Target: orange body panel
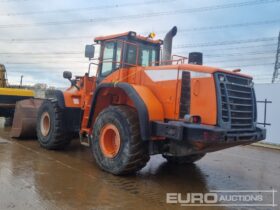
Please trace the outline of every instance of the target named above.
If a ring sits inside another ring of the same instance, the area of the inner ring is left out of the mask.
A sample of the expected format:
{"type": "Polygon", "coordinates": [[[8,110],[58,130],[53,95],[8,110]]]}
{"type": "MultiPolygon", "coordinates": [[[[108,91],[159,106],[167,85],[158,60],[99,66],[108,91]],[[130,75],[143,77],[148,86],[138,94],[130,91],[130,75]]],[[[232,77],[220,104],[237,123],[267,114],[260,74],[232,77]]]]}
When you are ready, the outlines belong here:
{"type": "Polygon", "coordinates": [[[71,107],[75,108],[73,107],[80,108],[82,105],[82,91],[77,90],[77,88],[73,86],[72,87],[63,92],[64,96],[65,104],[66,107],[71,107]]]}
{"type": "Polygon", "coordinates": [[[216,125],[217,113],[216,93],[214,79],[212,74],[217,71],[225,71],[216,69],[216,68],[193,65],[173,65],[171,66],[139,67],[133,67],[129,69],[121,69],[116,71],[103,80],[104,83],[109,82],[127,82],[132,85],[145,102],[149,112],[150,120],[157,120],[161,119],[174,120],[179,120],[179,112],[181,80],[180,74],[184,71],[194,72],[194,74],[205,74],[205,77],[201,76],[200,77],[191,79],[191,100],[190,115],[197,115],[201,116],[202,124],[216,125]]]}
{"type": "Polygon", "coordinates": [[[160,121],[164,120],[164,115],[162,105],[158,99],[148,87],[137,85],[132,85],[142,99],[145,103],[147,107],[149,114],[149,120],[152,121],[160,121]]]}
{"type": "MultiPolygon", "coordinates": [[[[179,84],[179,80],[164,80],[154,81],[146,74],[147,70],[143,71],[141,77],[142,75],[141,85],[142,85],[149,88],[159,100],[163,108],[164,112],[164,119],[176,119],[178,118],[175,109],[176,111],[177,97],[178,91],[177,91],[179,84]]],[[[178,71],[174,70],[173,69],[175,76],[176,76],[178,71]]],[[[165,70],[157,70],[158,73],[165,70]]],[[[152,73],[156,73],[157,72],[151,71],[152,73]]]]}
{"type": "Polygon", "coordinates": [[[191,80],[191,101],[190,114],[192,115],[196,115],[201,116],[201,123],[205,124],[214,125],[216,124],[217,114],[217,107],[215,85],[213,76],[208,78],[196,78],[191,80]]]}
{"type": "Polygon", "coordinates": [[[87,102],[90,101],[91,98],[95,89],[96,83],[96,78],[94,77],[88,77],[87,74],[83,77],[80,77],[77,83],[77,85],[80,89],[78,91],[77,87],[73,86],[69,88],[65,91],[63,92],[64,96],[65,104],[66,107],[79,108],[80,108],[84,109],[87,102]]]}
{"type": "Polygon", "coordinates": [[[199,72],[208,73],[212,74],[216,72],[223,72],[228,74],[239,75],[245,77],[252,78],[251,76],[241,73],[234,72],[232,71],[221,69],[217,67],[203,66],[199,65],[187,64],[180,64],[182,65],[178,65],[178,69],[181,70],[188,70],[188,69],[192,71],[199,72]]]}
{"type": "Polygon", "coordinates": [[[143,72],[143,67],[134,67],[130,69],[121,69],[117,71],[116,71],[103,80],[102,83],[110,83],[123,82],[127,82],[132,85],[133,89],[134,88],[145,103],[149,112],[149,119],[152,120],[163,120],[164,116],[163,112],[162,105],[158,99],[158,98],[150,88],[142,84],[140,84],[141,72],[142,70],[143,72]]]}

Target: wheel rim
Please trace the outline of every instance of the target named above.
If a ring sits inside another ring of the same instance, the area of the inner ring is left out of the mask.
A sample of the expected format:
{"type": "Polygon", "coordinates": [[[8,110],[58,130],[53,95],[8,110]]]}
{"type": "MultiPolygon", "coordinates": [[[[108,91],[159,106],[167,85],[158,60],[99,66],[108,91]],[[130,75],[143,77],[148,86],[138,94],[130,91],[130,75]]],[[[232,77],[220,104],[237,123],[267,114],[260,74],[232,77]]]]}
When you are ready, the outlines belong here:
{"type": "Polygon", "coordinates": [[[51,125],[50,124],[50,117],[48,112],[44,112],[41,117],[40,125],[40,129],[43,136],[47,136],[49,133],[51,125]]]}
{"type": "Polygon", "coordinates": [[[107,124],[102,128],[100,138],[100,145],[103,155],[109,158],[113,158],[118,154],[120,147],[120,135],[118,130],[116,126],[112,124],[107,124]]]}

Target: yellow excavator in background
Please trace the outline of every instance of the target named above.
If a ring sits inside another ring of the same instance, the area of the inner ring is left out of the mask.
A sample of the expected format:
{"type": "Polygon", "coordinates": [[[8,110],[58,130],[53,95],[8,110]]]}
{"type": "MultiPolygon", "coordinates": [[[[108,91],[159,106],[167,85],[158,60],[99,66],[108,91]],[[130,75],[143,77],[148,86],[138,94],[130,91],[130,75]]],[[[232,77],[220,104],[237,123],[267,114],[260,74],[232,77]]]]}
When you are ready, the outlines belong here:
{"type": "Polygon", "coordinates": [[[7,87],[7,75],[6,70],[4,65],[0,64],[0,88],[3,88],[7,87]]]}
{"type": "Polygon", "coordinates": [[[13,118],[16,102],[20,100],[34,98],[34,92],[35,91],[18,88],[9,87],[7,79],[7,72],[5,66],[2,64],[0,64],[0,117],[13,118]]]}

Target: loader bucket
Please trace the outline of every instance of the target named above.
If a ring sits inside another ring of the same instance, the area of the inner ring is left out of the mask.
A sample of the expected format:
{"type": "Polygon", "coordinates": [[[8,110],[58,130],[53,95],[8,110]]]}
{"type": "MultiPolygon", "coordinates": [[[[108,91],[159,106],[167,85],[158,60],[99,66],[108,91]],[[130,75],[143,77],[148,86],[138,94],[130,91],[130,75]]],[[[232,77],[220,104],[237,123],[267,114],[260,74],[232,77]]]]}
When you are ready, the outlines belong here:
{"type": "Polygon", "coordinates": [[[15,111],[13,120],[12,127],[10,134],[11,137],[20,138],[29,138],[36,137],[36,124],[37,112],[43,101],[43,99],[25,99],[27,100],[22,100],[17,102],[15,107],[15,111]]]}

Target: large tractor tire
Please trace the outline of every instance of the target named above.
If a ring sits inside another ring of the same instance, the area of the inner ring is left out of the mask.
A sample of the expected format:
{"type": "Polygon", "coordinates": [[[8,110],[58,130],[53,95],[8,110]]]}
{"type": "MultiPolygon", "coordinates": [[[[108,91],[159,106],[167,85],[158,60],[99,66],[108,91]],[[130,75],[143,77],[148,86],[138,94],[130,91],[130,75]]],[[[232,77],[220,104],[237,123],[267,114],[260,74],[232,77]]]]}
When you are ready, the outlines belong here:
{"type": "Polygon", "coordinates": [[[38,111],[36,128],[38,140],[41,146],[47,149],[52,150],[64,149],[67,145],[68,146],[72,138],[72,136],[68,133],[64,127],[63,116],[63,109],[62,109],[58,106],[58,102],[55,100],[44,100],[38,111]]]}
{"type": "Polygon", "coordinates": [[[126,106],[110,106],[100,113],[97,118],[93,128],[93,136],[91,139],[91,149],[96,163],[104,170],[116,175],[121,175],[134,173],[144,167],[149,160],[148,148],[146,142],[142,141],[140,134],[140,130],[138,116],[135,110],[126,106]]]}
{"type": "Polygon", "coordinates": [[[191,164],[199,160],[205,156],[205,154],[193,154],[195,155],[181,156],[183,157],[175,156],[163,155],[163,156],[169,163],[178,164],[191,164]]]}

